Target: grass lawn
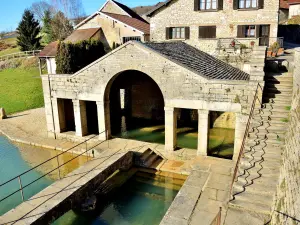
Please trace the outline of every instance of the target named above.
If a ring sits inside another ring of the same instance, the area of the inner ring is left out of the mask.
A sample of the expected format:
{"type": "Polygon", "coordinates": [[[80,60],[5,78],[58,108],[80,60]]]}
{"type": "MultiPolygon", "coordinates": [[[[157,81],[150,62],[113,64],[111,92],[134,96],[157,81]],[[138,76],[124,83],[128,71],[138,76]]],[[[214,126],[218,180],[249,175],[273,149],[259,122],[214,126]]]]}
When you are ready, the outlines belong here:
{"type": "Polygon", "coordinates": [[[44,105],[43,98],[42,86],[38,68],[30,68],[26,69],[22,68],[15,69],[8,69],[0,71],[0,108],[4,107],[8,115],[17,112],[24,111],[30,109],[41,107],[44,105]]]}
{"type": "Polygon", "coordinates": [[[2,56],[14,53],[20,52],[20,49],[17,47],[13,48],[10,48],[0,51],[0,56],[2,56]]]}

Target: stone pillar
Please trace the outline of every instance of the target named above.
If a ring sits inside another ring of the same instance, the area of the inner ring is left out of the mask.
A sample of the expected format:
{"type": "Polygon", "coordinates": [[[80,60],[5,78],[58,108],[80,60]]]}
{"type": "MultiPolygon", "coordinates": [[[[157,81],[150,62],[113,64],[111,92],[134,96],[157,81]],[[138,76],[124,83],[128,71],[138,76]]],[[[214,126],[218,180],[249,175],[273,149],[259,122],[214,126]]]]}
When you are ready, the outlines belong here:
{"type": "Polygon", "coordinates": [[[236,122],[235,135],[234,150],[233,159],[235,162],[238,158],[243,140],[245,133],[246,126],[248,121],[249,115],[244,115],[240,113],[236,113],[236,122]]]}
{"type": "Polygon", "coordinates": [[[76,135],[82,137],[88,134],[87,123],[86,109],[86,105],[84,101],[78,100],[73,100],[74,111],[75,123],[76,131],[76,135]]]}
{"type": "Polygon", "coordinates": [[[165,150],[168,151],[173,151],[176,149],[177,145],[177,110],[174,108],[170,107],[166,107],[164,108],[165,112],[165,150]]]}
{"type": "Polygon", "coordinates": [[[97,106],[98,119],[99,133],[99,139],[102,140],[107,140],[111,138],[111,134],[110,117],[110,102],[108,101],[102,102],[104,101],[98,101],[96,102],[97,106]]]}
{"type": "Polygon", "coordinates": [[[55,98],[53,98],[52,101],[53,113],[54,125],[55,129],[55,133],[59,133],[63,132],[63,129],[65,129],[65,125],[64,110],[64,106],[62,100],[55,98]]]}
{"type": "Polygon", "coordinates": [[[198,110],[198,142],[197,155],[206,156],[207,156],[208,145],[209,129],[209,111],[207,110],[198,110]]]}

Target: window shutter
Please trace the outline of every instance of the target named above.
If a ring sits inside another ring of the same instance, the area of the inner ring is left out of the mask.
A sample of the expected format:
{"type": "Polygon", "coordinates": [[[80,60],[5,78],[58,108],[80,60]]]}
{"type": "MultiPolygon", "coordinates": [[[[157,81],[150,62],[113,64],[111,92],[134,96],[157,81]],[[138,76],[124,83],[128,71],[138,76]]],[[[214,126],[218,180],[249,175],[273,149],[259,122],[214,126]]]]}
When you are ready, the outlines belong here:
{"type": "Polygon", "coordinates": [[[244,38],[245,36],[245,26],[243,25],[238,25],[237,28],[237,37],[240,38],[244,38]]]}
{"type": "Polygon", "coordinates": [[[205,37],[206,31],[206,27],[199,27],[199,38],[205,38],[206,36],[205,37]]]}
{"type": "Polygon", "coordinates": [[[255,37],[258,38],[261,36],[260,33],[260,25],[256,25],[255,28],[255,37]]]}
{"type": "Polygon", "coordinates": [[[209,37],[212,38],[216,38],[216,26],[212,26],[210,27],[211,33],[209,37]]]}
{"type": "Polygon", "coordinates": [[[238,9],[238,1],[240,0],[233,0],[233,9],[236,10],[238,9]]]}
{"type": "Polygon", "coordinates": [[[172,28],[168,27],[166,29],[166,40],[169,40],[170,39],[170,35],[171,29],[172,28]]]}
{"type": "Polygon", "coordinates": [[[264,7],[264,0],[257,0],[258,2],[258,9],[263,9],[264,7]]]}
{"type": "Polygon", "coordinates": [[[199,11],[200,7],[200,0],[194,0],[194,11],[199,11]]]}
{"type": "Polygon", "coordinates": [[[190,39],[190,27],[185,27],[185,39],[190,39]]]}
{"type": "Polygon", "coordinates": [[[223,0],[218,0],[218,10],[223,10],[223,0]]]}

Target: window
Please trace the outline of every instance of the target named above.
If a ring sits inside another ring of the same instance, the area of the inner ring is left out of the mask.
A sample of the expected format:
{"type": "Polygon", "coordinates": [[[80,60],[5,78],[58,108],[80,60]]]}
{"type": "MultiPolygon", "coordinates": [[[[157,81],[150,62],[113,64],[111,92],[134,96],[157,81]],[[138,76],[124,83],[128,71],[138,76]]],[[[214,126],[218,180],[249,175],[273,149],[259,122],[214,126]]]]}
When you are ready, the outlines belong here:
{"type": "Polygon", "coordinates": [[[123,44],[129,41],[133,40],[137,41],[141,41],[141,37],[139,36],[132,36],[130,37],[123,37],[123,44]]]}
{"type": "Polygon", "coordinates": [[[171,37],[169,38],[174,39],[184,39],[185,37],[185,28],[183,27],[178,27],[176,28],[171,28],[171,37]]]}
{"type": "Polygon", "coordinates": [[[200,26],[199,29],[199,38],[216,38],[216,26],[200,26]]]}
{"type": "Polygon", "coordinates": [[[240,9],[244,9],[257,8],[257,0],[239,0],[239,4],[238,8],[240,9]]]}
{"type": "Polygon", "coordinates": [[[238,32],[237,37],[239,38],[243,38],[258,37],[259,29],[259,25],[239,25],[238,28],[238,32]]]}
{"type": "Polygon", "coordinates": [[[169,27],[171,28],[166,28],[166,39],[189,39],[189,27],[169,27]]]}
{"type": "Polygon", "coordinates": [[[217,8],[217,0],[200,0],[200,10],[216,10],[217,8]]]}
{"type": "Polygon", "coordinates": [[[211,11],[222,10],[223,8],[223,1],[225,0],[194,0],[194,10],[197,11],[211,11]]]}

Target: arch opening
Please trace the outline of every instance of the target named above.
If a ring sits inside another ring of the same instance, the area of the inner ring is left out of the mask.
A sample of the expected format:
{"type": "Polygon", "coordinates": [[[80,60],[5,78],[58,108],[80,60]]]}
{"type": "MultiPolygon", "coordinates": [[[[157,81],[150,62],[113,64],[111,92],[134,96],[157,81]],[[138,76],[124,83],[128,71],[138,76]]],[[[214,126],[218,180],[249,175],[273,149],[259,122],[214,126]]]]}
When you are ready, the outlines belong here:
{"type": "Polygon", "coordinates": [[[165,124],[164,115],[164,100],[162,92],[156,82],[146,74],[135,70],[129,70],[120,73],[112,80],[107,89],[105,95],[109,101],[110,123],[111,133],[112,137],[117,137],[164,144],[165,139],[164,136],[164,122],[165,124]]]}

